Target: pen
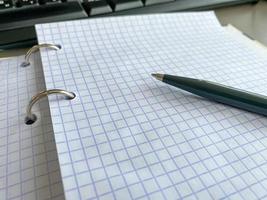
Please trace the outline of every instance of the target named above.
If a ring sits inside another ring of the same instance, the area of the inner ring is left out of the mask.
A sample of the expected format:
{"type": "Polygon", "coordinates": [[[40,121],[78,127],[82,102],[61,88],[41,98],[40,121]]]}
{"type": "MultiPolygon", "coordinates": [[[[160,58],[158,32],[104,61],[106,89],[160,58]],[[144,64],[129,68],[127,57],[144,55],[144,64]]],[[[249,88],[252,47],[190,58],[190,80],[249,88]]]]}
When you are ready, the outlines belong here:
{"type": "Polygon", "coordinates": [[[267,117],[267,96],[262,95],[250,92],[232,87],[205,80],[191,78],[171,75],[165,74],[152,74],[156,79],[173,86],[184,90],[197,95],[203,97],[225,104],[242,109],[263,115],[267,117]]]}

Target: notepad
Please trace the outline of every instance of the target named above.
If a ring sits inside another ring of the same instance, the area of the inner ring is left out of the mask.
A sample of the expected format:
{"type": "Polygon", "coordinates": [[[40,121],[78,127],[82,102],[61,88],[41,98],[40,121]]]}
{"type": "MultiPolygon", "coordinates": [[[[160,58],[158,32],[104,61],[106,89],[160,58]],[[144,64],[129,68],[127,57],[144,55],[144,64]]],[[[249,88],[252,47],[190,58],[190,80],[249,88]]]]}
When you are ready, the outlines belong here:
{"type": "Polygon", "coordinates": [[[267,57],[258,54],[256,50],[232,37],[221,27],[213,12],[199,12],[197,13],[183,13],[144,15],[72,21],[37,25],[36,29],[39,43],[54,43],[62,45],[62,50],[55,54],[46,50],[41,51],[46,88],[63,88],[76,93],[77,97],[72,101],[57,101],[53,98],[48,98],[63,184],[66,199],[212,199],[252,199],[267,198],[267,121],[265,117],[204,99],[154,80],[149,74],[159,72],[204,79],[267,95],[267,57]]]}
{"type": "Polygon", "coordinates": [[[63,199],[64,195],[57,154],[53,132],[49,107],[46,99],[34,106],[34,112],[38,117],[39,120],[31,126],[26,125],[24,122],[26,107],[31,97],[40,91],[45,89],[45,85],[42,67],[40,60],[40,54],[35,54],[31,59],[31,66],[25,68],[19,67],[24,58],[23,56],[5,59],[0,61],[0,78],[1,82],[0,87],[1,94],[0,99],[0,199],[7,200],[24,199],[26,200],[63,199]]]}

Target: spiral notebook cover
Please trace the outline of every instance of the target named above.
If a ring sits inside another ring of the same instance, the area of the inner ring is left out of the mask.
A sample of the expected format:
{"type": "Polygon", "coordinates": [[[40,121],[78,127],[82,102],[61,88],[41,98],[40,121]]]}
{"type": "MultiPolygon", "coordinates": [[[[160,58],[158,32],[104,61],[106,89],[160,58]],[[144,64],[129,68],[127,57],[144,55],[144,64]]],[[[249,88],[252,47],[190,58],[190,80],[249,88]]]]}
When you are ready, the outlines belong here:
{"type": "Polygon", "coordinates": [[[258,199],[267,197],[267,118],[262,116],[210,101],[172,87],[153,79],[151,73],[160,72],[204,79],[267,95],[267,57],[259,55],[255,49],[238,41],[225,32],[212,12],[194,13],[162,14],[95,19],[36,25],[39,43],[48,42],[62,44],[62,49],[55,54],[42,49],[41,55],[47,88],[64,88],[76,93],[77,97],[74,101],[60,101],[50,98],[49,102],[66,199],[217,199],[258,199]]]}
{"type": "Polygon", "coordinates": [[[0,78],[1,82],[0,87],[1,94],[0,99],[0,199],[3,200],[56,200],[60,200],[64,199],[64,195],[60,173],[58,160],[53,132],[49,108],[47,99],[42,101],[34,106],[33,112],[38,116],[38,120],[32,125],[27,125],[23,122],[26,115],[26,107],[31,97],[45,88],[42,66],[40,62],[40,55],[36,54],[31,56],[31,66],[23,68],[19,66],[24,60],[24,56],[14,57],[0,61],[0,78]]]}

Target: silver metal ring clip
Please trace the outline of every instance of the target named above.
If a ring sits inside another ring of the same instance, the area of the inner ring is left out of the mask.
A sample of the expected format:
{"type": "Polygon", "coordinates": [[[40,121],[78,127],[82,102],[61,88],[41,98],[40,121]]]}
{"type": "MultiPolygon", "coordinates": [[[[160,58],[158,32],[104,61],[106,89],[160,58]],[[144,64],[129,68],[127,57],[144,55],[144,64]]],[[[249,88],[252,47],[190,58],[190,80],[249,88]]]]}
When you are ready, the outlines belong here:
{"type": "Polygon", "coordinates": [[[50,89],[52,90],[47,90],[40,92],[31,98],[31,99],[27,107],[26,113],[27,113],[26,117],[25,118],[25,124],[29,125],[34,123],[37,119],[37,117],[36,115],[31,112],[33,106],[36,102],[44,97],[45,97],[52,94],[61,94],[65,96],[66,98],[70,100],[75,98],[76,97],[75,93],[66,91],[67,90],[55,89],[50,89]]]}
{"type": "Polygon", "coordinates": [[[41,48],[47,48],[56,50],[60,50],[61,49],[61,45],[52,44],[48,44],[44,43],[44,44],[35,45],[30,49],[29,49],[25,55],[25,61],[21,63],[21,67],[26,67],[30,65],[30,63],[29,59],[31,55],[32,54],[37,51],[41,48]]]}

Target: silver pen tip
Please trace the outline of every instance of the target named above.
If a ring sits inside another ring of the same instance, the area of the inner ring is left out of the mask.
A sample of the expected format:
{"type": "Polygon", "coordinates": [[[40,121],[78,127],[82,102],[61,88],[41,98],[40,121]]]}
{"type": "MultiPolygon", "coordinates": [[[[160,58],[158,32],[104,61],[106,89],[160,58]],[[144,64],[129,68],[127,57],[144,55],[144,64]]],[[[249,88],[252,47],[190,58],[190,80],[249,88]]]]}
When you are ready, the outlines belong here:
{"type": "Polygon", "coordinates": [[[152,73],[151,75],[158,80],[162,81],[164,76],[164,74],[152,73]]]}

